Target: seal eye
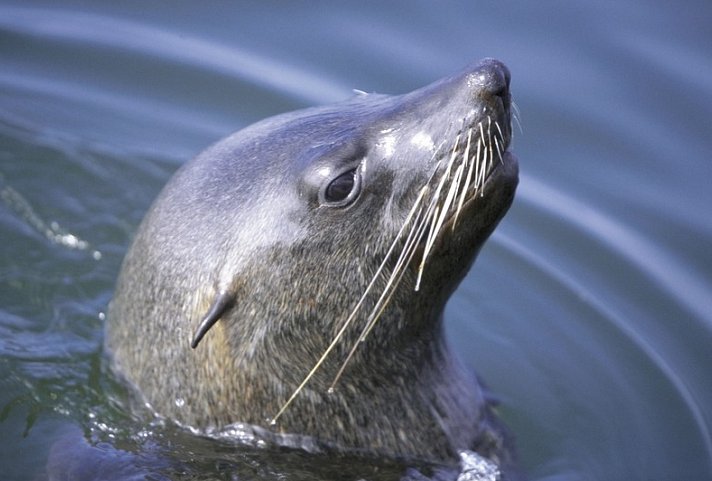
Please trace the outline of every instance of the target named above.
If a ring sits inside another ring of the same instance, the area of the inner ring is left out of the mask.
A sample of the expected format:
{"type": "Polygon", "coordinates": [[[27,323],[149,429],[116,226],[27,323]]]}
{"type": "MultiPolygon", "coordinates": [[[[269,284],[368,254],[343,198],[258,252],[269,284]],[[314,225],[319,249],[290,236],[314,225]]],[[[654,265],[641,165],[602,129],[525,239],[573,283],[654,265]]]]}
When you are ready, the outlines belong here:
{"type": "Polygon", "coordinates": [[[360,176],[355,168],[341,174],[330,182],[324,191],[323,196],[325,203],[332,206],[339,207],[344,206],[352,202],[358,195],[360,188],[360,176]]]}

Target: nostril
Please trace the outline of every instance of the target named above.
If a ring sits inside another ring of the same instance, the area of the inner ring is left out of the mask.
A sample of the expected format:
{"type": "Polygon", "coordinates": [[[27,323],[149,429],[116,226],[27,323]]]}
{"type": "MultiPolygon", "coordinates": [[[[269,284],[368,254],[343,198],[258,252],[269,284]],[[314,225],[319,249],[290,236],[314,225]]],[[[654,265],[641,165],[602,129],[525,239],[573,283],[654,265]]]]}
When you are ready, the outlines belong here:
{"type": "Polygon", "coordinates": [[[485,59],[480,63],[478,67],[472,74],[471,86],[475,87],[480,91],[483,96],[507,98],[509,93],[509,88],[511,75],[507,67],[500,61],[493,59],[485,59]]]}
{"type": "Polygon", "coordinates": [[[508,90],[507,84],[504,82],[500,82],[502,83],[497,83],[493,85],[491,91],[490,89],[490,94],[493,96],[504,98],[507,96],[508,90]]]}

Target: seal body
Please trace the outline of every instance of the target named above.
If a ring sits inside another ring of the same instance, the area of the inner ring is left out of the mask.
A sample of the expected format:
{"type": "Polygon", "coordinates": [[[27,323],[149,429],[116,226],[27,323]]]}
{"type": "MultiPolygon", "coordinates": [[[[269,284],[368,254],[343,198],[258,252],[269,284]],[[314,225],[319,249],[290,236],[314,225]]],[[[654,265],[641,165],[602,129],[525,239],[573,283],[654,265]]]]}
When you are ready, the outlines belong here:
{"type": "Polygon", "coordinates": [[[443,337],[442,314],[446,301],[470,267],[482,245],[512,203],[518,176],[517,159],[507,151],[511,136],[509,73],[501,63],[488,59],[422,89],[400,96],[364,94],[334,105],[307,109],[266,119],[218,142],[181,168],[167,184],[144,219],[123,264],[109,312],[106,341],[116,368],[158,413],[200,430],[241,422],[261,426],[271,433],[308,435],[334,448],[435,461],[456,462],[458,450],[470,449],[501,464],[510,458],[476,378],[460,366],[443,337]]]}

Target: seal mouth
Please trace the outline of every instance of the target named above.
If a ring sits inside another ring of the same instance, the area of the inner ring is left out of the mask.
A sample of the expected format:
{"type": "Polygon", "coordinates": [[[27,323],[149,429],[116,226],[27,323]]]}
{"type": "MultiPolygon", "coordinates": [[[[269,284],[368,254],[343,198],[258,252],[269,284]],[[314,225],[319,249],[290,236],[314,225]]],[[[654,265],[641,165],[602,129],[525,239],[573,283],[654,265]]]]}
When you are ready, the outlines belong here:
{"type": "MultiPolygon", "coordinates": [[[[453,230],[456,228],[462,213],[474,208],[477,203],[486,196],[492,184],[497,182],[501,170],[506,170],[511,165],[517,163],[516,156],[507,149],[498,153],[498,159],[486,167],[481,183],[477,185],[470,185],[466,182],[463,186],[459,188],[456,195],[459,196],[459,202],[457,206],[451,206],[446,217],[441,230],[448,228],[453,230]]],[[[436,233],[428,235],[437,235],[437,231],[436,233]]]]}
{"type": "Polygon", "coordinates": [[[481,198],[485,197],[497,172],[512,163],[516,163],[516,158],[507,150],[511,144],[512,118],[509,109],[509,98],[506,98],[502,110],[494,121],[491,116],[462,131],[457,135],[449,155],[441,157],[436,164],[433,174],[421,191],[415,203],[416,207],[422,197],[427,198],[422,231],[417,236],[418,240],[415,249],[421,256],[416,285],[418,291],[425,265],[438,239],[442,238],[445,232],[456,229],[463,213],[471,211],[481,198]]]}

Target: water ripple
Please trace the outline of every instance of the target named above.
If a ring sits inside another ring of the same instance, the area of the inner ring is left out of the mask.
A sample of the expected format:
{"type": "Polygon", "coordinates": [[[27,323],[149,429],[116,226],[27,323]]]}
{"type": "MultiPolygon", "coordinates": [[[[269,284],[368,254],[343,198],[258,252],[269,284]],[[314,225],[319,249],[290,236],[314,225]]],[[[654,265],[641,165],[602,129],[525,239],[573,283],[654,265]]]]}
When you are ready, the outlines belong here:
{"type": "Polygon", "coordinates": [[[498,233],[495,237],[497,243],[514,255],[533,267],[541,274],[551,279],[557,284],[573,294],[579,301],[598,314],[599,318],[608,322],[618,331],[622,334],[653,363],[673,386],[682,399],[694,420],[708,455],[708,463],[712,469],[712,434],[707,425],[703,407],[698,402],[685,381],[675,368],[660,353],[656,346],[645,338],[629,321],[625,316],[609,306],[606,301],[563,269],[559,268],[530,248],[524,243],[504,234],[498,233]]]}
{"type": "Polygon", "coordinates": [[[687,269],[672,255],[630,229],[589,205],[585,204],[537,179],[523,175],[521,184],[518,190],[519,199],[561,218],[563,223],[575,227],[619,254],[633,264],[666,291],[694,316],[705,323],[708,329],[712,329],[710,318],[712,311],[712,287],[704,279],[687,269]]]}
{"type": "MultiPolygon", "coordinates": [[[[557,223],[567,229],[576,229],[631,264],[627,269],[638,270],[690,314],[694,315],[707,334],[711,331],[710,314],[712,310],[712,300],[708,294],[712,290],[707,283],[688,268],[671,253],[665,251],[643,236],[605,213],[531,176],[522,175],[522,181],[518,192],[519,202],[557,219],[557,223]]],[[[707,464],[712,468],[712,438],[702,395],[692,373],[682,368],[677,359],[665,354],[659,339],[650,337],[642,326],[608,299],[605,293],[569,272],[567,265],[560,265],[528,245],[528,240],[521,240],[500,230],[492,237],[496,243],[572,294],[623,335],[654,364],[674,388],[683,401],[697,428],[707,454],[707,464]]]]}
{"type": "MultiPolygon", "coordinates": [[[[89,243],[85,240],[63,229],[57,221],[47,222],[41,218],[26,199],[17,191],[5,183],[2,173],[0,173],[0,199],[26,223],[53,243],[69,249],[85,250],[90,247],[89,243]]],[[[101,257],[100,251],[92,251],[94,259],[99,260],[101,257]]]]}
{"type": "Polygon", "coordinates": [[[61,11],[49,9],[12,7],[1,7],[0,12],[0,29],[56,40],[78,42],[95,46],[104,46],[155,57],[164,60],[168,59],[255,83],[309,103],[320,103],[342,99],[349,95],[350,89],[333,80],[325,80],[322,75],[315,75],[309,72],[277,62],[234,46],[226,46],[201,39],[182,36],[177,33],[156,27],[90,13],[61,11]]]}

